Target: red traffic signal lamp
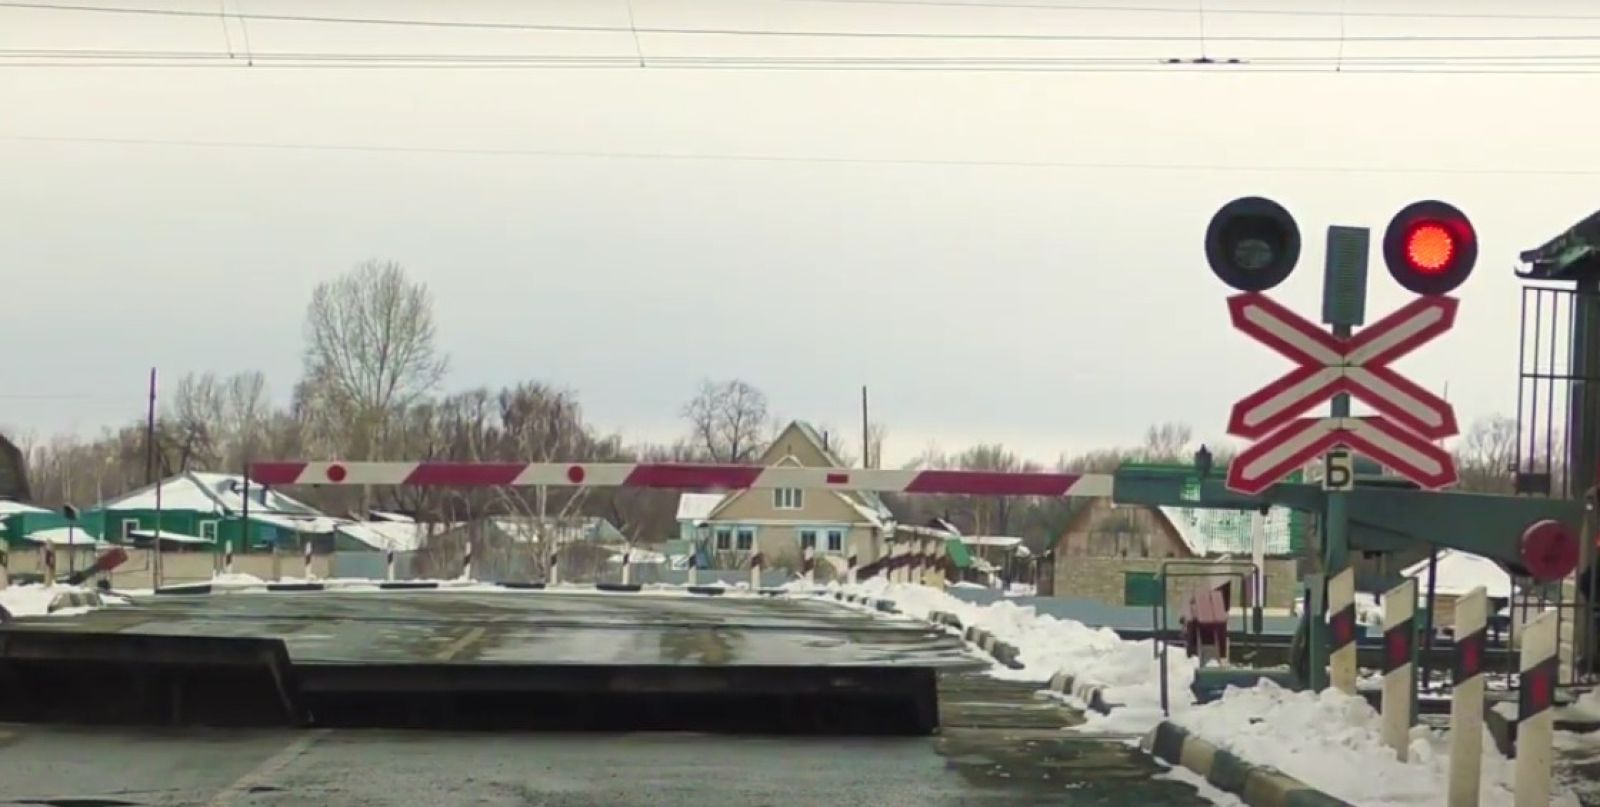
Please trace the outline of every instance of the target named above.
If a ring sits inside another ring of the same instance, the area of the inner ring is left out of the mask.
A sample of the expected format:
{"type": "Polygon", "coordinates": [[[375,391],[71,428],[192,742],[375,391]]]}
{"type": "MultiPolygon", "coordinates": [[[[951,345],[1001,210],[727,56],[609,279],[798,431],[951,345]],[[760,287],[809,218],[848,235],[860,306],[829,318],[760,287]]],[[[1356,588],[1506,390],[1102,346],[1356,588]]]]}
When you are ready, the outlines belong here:
{"type": "Polygon", "coordinates": [[[1386,229],[1383,242],[1384,259],[1391,276],[1403,287],[1417,294],[1430,295],[1446,294],[1461,285],[1471,273],[1479,253],[1476,234],[1470,221],[1460,210],[1445,202],[1428,200],[1411,203],[1395,215],[1386,229]]]}
{"type": "Polygon", "coordinates": [[[1287,278],[1297,264],[1301,243],[1299,231],[1293,218],[1282,206],[1271,200],[1260,197],[1246,197],[1231,201],[1218,210],[1211,220],[1206,232],[1205,247],[1208,263],[1217,277],[1235,289],[1250,292],[1264,291],[1277,285],[1287,278]]]}

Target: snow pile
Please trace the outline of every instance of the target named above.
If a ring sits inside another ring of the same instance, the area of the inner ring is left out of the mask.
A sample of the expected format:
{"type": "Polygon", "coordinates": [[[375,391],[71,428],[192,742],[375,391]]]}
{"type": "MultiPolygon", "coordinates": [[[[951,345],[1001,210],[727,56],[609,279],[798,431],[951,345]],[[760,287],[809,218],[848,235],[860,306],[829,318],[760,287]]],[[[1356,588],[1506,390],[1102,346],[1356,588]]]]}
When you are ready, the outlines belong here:
{"type": "Polygon", "coordinates": [[[223,573],[215,576],[211,581],[212,585],[229,586],[263,586],[267,583],[260,578],[253,575],[240,573],[223,573]]]}
{"type": "MultiPolygon", "coordinates": [[[[60,594],[72,592],[87,592],[91,589],[71,586],[14,585],[0,590],[0,606],[14,617],[41,616],[49,614],[49,606],[60,594]]],[[[58,610],[55,615],[60,616],[67,616],[84,613],[94,609],[81,607],[58,610]]],[[[107,604],[115,604],[121,601],[114,598],[101,597],[107,604]]]]}
{"type": "MultiPolygon", "coordinates": [[[[1253,764],[1271,766],[1333,796],[1369,807],[1407,807],[1445,804],[1448,791],[1449,734],[1420,725],[1412,730],[1408,762],[1401,763],[1382,741],[1380,715],[1362,698],[1328,690],[1321,693],[1292,692],[1265,680],[1252,689],[1229,688],[1220,700],[1174,715],[1173,720],[1191,732],[1253,764]]],[[[1500,755],[1487,731],[1483,737],[1482,800],[1484,807],[1513,804],[1513,764],[1500,755]]],[[[1556,804],[1572,803],[1568,794],[1555,800],[1556,804]]]]}
{"type": "Polygon", "coordinates": [[[1574,717],[1589,720],[1600,720],[1600,687],[1586,692],[1565,709],[1574,717]]]}
{"type": "MultiPolygon", "coordinates": [[[[1159,661],[1155,658],[1153,641],[1125,641],[1109,628],[1091,628],[1079,622],[1040,614],[1032,607],[1001,600],[985,606],[969,603],[922,585],[892,584],[877,576],[849,590],[855,593],[892,600],[903,614],[924,620],[932,610],[956,614],[965,626],[980,628],[1018,649],[1019,670],[997,669],[993,674],[1000,679],[1046,682],[1059,672],[1072,676],[1077,683],[1100,685],[1107,702],[1121,705],[1112,712],[1112,720],[1092,719],[1089,725],[1098,730],[1144,731],[1160,720],[1159,661]]],[[[1173,712],[1188,708],[1196,663],[1180,650],[1168,653],[1168,692],[1173,712]]]]}

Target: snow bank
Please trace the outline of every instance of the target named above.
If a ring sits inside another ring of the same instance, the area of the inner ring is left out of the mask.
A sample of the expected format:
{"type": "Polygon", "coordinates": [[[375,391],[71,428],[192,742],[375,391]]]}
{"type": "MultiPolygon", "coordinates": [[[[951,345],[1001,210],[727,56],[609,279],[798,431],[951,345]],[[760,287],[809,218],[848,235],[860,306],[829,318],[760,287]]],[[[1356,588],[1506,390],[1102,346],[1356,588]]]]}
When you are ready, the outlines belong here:
{"type": "MultiPolygon", "coordinates": [[[[14,617],[49,615],[49,606],[59,594],[71,592],[87,592],[92,590],[86,588],[71,586],[13,585],[0,591],[0,605],[14,617]]],[[[67,616],[92,610],[88,608],[70,608],[56,612],[56,616],[67,616]]],[[[109,605],[120,601],[113,598],[102,597],[109,605]]]]}
{"type": "Polygon", "coordinates": [[[254,586],[265,586],[267,582],[254,575],[239,573],[226,574],[217,574],[210,582],[215,585],[254,586]]]}
{"type": "MultiPolygon", "coordinates": [[[[1420,725],[1412,730],[1408,762],[1401,763],[1382,741],[1380,715],[1362,698],[1328,690],[1321,693],[1292,692],[1265,681],[1250,689],[1230,688],[1219,701],[1175,714],[1172,720],[1220,748],[1228,749],[1249,763],[1271,766],[1329,794],[1366,807],[1419,807],[1445,804],[1448,790],[1449,734],[1420,725]]],[[[1513,805],[1513,765],[1497,752],[1493,739],[1485,732],[1483,740],[1483,806],[1513,805]]],[[[1569,794],[1563,794],[1554,804],[1577,804],[1569,794]]]]}
{"type": "MultiPolygon", "coordinates": [[[[1069,674],[1078,682],[1100,685],[1108,702],[1122,705],[1108,718],[1092,717],[1089,727],[1101,731],[1120,730],[1137,732],[1147,730],[1160,720],[1159,661],[1155,658],[1153,641],[1125,641],[1109,628],[1091,628],[1079,622],[1040,614],[1032,607],[1001,600],[985,606],[969,603],[932,588],[919,585],[895,584],[876,577],[847,590],[858,594],[892,600],[905,615],[924,620],[932,610],[953,613],[966,625],[981,628],[1018,649],[1019,671],[996,667],[992,674],[999,679],[1046,682],[1057,673],[1069,674]]],[[[1180,651],[1168,653],[1168,691],[1174,713],[1189,707],[1195,662],[1180,651]]]]}

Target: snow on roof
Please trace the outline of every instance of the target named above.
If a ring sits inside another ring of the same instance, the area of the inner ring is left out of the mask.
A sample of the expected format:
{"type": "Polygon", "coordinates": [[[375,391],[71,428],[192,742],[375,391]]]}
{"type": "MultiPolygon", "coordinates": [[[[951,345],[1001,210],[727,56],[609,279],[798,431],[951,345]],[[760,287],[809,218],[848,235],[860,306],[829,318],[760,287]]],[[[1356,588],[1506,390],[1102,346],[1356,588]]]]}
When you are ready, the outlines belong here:
{"type": "Polygon", "coordinates": [[[679,498],[676,519],[680,521],[698,521],[705,520],[725,498],[724,494],[692,493],[682,493],[679,498]]]}
{"type": "MultiPolygon", "coordinates": [[[[212,540],[196,536],[179,533],[168,530],[162,530],[159,536],[159,540],[164,543],[207,545],[213,544],[212,540]]],[[[134,538],[149,541],[157,540],[157,534],[152,530],[144,530],[130,530],[129,535],[134,538]]]]}
{"type": "MultiPolygon", "coordinates": [[[[1511,582],[1509,574],[1495,562],[1481,556],[1455,550],[1443,550],[1439,553],[1436,589],[1437,593],[1461,597],[1475,587],[1483,585],[1489,597],[1506,598],[1511,597],[1511,582]]],[[[1415,578],[1425,594],[1428,580],[1428,560],[1424,559],[1402,571],[1404,577],[1415,578]]]]}
{"type": "Polygon", "coordinates": [[[106,546],[106,544],[82,528],[59,527],[35,531],[22,536],[22,540],[43,544],[49,544],[57,546],[106,546]]]}
{"type": "Polygon", "coordinates": [[[1022,537],[1010,536],[962,536],[961,541],[967,545],[1007,548],[1019,547],[1023,542],[1022,537]]]}
{"type": "Polygon", "coordinates": [[[913,535],[947,540],[952,539],[959,539],[959,534],[940,529],[909,524],[897,524],[893,527],[897,533],[907,533],[913,535]]]}
{"type": "Polygon", "coordinates": [[[251,509],[250,520],[275,526],[292,532],[312,534],[325,534],[334,532],[340,525],[351,522],[322,515],[293,515],[281,513],[261,512],[251,509]]]}
{"type": "MultiPolygon", "coordinates": [[[[1158,507],[1162,514],[1172,525],[1189,550],[1197,557],[1228,553],[1248,555],[1253,551],[1252,522],[1256,512],[1218,509],[1171,507],[1158,507]]],[[[1286,555],[1292,553],[1292,510],[1281,507],[1271,507],[1265,517],[1264,531],[1265,554],[1270,555],[1286,555]]]]}
{"type": "MultiPolygon", "coordinates": [[[[161,507],[165,510],[188,510],[218,513],[236,513],[245,509],[244,494],[245,480],[243,476],[189,471],[158,482],[161,489],[161,507]]],[[[254,516],[257,511],[290,515],[317,516],[322,515],[312,507],[251,481],[249,485],[249,509],[254,516]]],[[[100,504],[100,510],[156,509],[156,485],[150,485],[100,504]]]]}
{"type": "Polygon", "coordinates": [[[375,520],[369,521],[339,523],[334,530],[378,550],[404,552],[416,551],[422,547],[430,533],[441,533],[457,525],[451,524],[432,524],[393,520],[375,520]]]}
{"type": "Polygon", "coordinates": [[[4,518],[19,513],[36,513],[51,512],[49,510],[20,502],[0,499],[0,518],[4,518]]]}
{"type": "Polygon", "coordinates": [[[890,518],[887,512],[858,501],[853,497],[842,492],[834,491],[837,495],[862,517],[866,522],[876,527],[882,527],[890,518]]]}

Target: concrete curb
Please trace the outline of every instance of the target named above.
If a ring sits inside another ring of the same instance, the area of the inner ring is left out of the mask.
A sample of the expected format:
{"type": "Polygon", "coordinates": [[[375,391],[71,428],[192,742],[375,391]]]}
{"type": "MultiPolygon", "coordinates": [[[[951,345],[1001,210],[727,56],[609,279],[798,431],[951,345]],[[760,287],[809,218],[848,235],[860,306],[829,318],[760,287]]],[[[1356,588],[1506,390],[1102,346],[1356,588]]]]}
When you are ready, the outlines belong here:
{"type": "Polygon", "coordinates": [[[977,647],[1003,665],[1011,669],[1020,669],[1024,666],[1019,661],[1019,650],[1014,646],[998,639],[986,630],[968,626],[964,627],[959,617],[954,614],[938,611],[930,611],[927,620],[937,626],[945,627],[957,633],[966,641],[977,647]]]}
{"type": "Polygon", "coordinates": [[[1113,709],[1120,708],[1121,704],[1109,701],[1104,694],[1104,687],[1097,683],[1077,680],[1074,676],[1065,672],[1057,672],[1051,679],[1047,687],[1049,691],[1064,695],[1069,695],[1085,703],[1091,710],[1104,715],[1109,715],[1113,709]]]}
{"type": "Polygon", "coordinates": [[[47,607],[47,613],[54,613],[61,609],[81,607],[102,607],[104,603],[98,593],[92,592],[74,591],[70,592],[63,592],[55,596],[47,607]]]}
{"type": "Polygon", "coordinates": [[[1142,741],[1141,746],[1145,751],[1174,766],[1181,766],[1206,779],[1208,783],[1238,797],[1251,807],[1357,807],[1351,803],[1332,797],[1272,768],[1250,764],[1231,753],[1189,733],[1181,727],[1169,721],[1163,721],[1142,741]]]}

